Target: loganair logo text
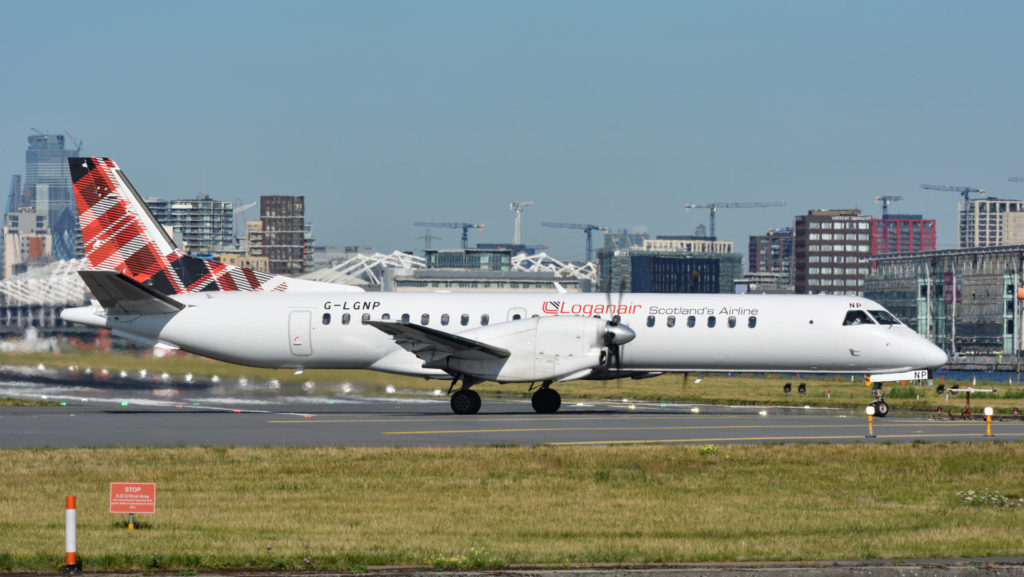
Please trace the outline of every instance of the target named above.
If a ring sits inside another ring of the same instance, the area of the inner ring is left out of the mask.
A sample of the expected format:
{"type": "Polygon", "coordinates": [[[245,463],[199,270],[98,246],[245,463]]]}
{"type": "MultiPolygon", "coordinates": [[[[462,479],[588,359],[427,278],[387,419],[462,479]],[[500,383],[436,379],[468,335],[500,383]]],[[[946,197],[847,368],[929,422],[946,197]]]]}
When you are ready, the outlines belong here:
{"type": "Polygon", "coordinates": [[[547,314],[562,314],[587,316],[598,315],[625,315],[632,314],[641,309],[641,305],[633,303],[615,305],[611,304],[570,304],[563,301],[545,301],[542,306],[542,311],[547,314]]]}

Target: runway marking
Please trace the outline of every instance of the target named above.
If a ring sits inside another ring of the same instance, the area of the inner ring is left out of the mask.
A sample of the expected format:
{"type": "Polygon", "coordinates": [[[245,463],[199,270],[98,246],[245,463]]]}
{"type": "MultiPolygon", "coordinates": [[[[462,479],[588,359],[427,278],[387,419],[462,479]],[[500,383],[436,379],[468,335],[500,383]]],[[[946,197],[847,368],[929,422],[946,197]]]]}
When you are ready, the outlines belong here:
{"type": "MultiPolygon", "coordinates": [[[[654,444],[685,444],[689,443],[779,441],[788,441],[841,440],[868,439],[868,437],[860,435],[852,436],[804,436],[782,437],[744,437],[688,439],[626,440],[549,442],[542,444],[553,446],[615,445],[654,444]]],[[[948,434],[934,434],[878,435],[873,438],[878,440],[933,437],[940,438],[949,436],[948,434]]],[[[1024,433],[1005,433],[1001,435],[993,435],[992,440],[996,440],[1000,437],[1024,437],[1024,433]]],[[[987,437],[982,433],[971,433],[962,435],[962,437],[987,437]]]]}
{"type": "MultiPolygon", "coordinates": [[[[383,431],[384,435],[418,435],[451,434],[500,433],[511,432],[554,432],[633,431],[668,430],[711,430],[734,429],[785,429],[789,430],[798,429],[823,428],[857,428],[866,429],[867,425],[858,423],[844,424],[773,425],[703,425],[652,427],[565,427],[531,428],[439,430],[407,431],[383,431]]],[[[876,425],[876,427],[917,427],[984,426],[977,423],[928,423],[906,422],[904,423],[888,423],[884,425],[876,425]]]]}
{"type": "MultiPolygon", "coordinates": [[[[494,422],[564,421],[607,420],[672,420],[686,418],[731,418],[759,416],[755,413],[746,414],[712,415],[703,414],[698,416],[687,413],[683,415],[641,415],[615,414],[588,416],[540,417],[504,417],[480,418],[461,420],[461,422],[473,423],[494,422]]],[[[298,420],[280,420],[268,421],[268,423],[278,424],[311,423],[376,423],[397,422],[408,423],[450,421],[456,416],[442,416],[418,419],[414,418],[407,418],[400,415],[381,419],[330,419],[298,420]]]]}

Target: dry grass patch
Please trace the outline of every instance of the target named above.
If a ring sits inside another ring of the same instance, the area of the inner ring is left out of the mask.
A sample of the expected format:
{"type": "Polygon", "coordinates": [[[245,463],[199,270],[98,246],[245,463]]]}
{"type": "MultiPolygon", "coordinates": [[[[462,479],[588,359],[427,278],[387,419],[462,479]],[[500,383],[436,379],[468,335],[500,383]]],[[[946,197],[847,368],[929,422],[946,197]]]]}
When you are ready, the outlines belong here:
{"type": "Polygon", "coordinates": [[[1018,497],[1024,472],[1024,444],[799,445],[723,446],[712,452],[689,446],[410,449],[320,448],[223,448],[24,450],[1,450],[0,571],[53,571],[62,558],[64,494],[79,497],[79,549],[88,569],[316,568],[329,569],[382,564],[427,564],[442,567],[475,567],[530,563],[652,562],[990,556],[1019,554],[1024,516],[1021,508],[967,506],[954,492],[989,487],[1018,497]],[[107,513],[108,482],[125,480],[158,482],[158,514],[140,517],[141,530],[125,531],[123,517],[107,513]]]}

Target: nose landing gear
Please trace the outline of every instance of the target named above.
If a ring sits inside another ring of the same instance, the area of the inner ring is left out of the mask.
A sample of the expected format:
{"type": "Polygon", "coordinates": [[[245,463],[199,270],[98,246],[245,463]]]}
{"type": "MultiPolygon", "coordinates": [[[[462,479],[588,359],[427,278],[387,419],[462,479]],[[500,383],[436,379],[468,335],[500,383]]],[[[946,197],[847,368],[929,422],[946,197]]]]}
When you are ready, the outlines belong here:
{"type": "Polygon", "coordinates": [[[881,418],[887,416],[889,411],[889,407],[884,398],[884,396],[881,383],[872,383],[872,389],[875,399],[871,404],[875,409],[875,415],[881,418]]]}

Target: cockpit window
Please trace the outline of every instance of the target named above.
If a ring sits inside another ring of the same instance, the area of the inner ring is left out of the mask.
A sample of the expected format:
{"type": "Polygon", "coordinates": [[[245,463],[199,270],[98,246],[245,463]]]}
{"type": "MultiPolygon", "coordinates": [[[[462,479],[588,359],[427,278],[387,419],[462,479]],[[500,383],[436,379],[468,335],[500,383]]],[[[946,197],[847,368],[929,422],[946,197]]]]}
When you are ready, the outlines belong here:
{"type": "Polygon", "coordinates": [[[864,310],[852,310],[847,312],[846,316],[843,323],[844,326],[867,324],[875,324],[864,310]]]}
{"type": "Polygon", "coordinates": [[[875,311],[869,311],[873,317],[877,320],[879,324],[886,325],[895,325],[900,324],[900,321],[887,311],[881,310],[875,311]]]}

